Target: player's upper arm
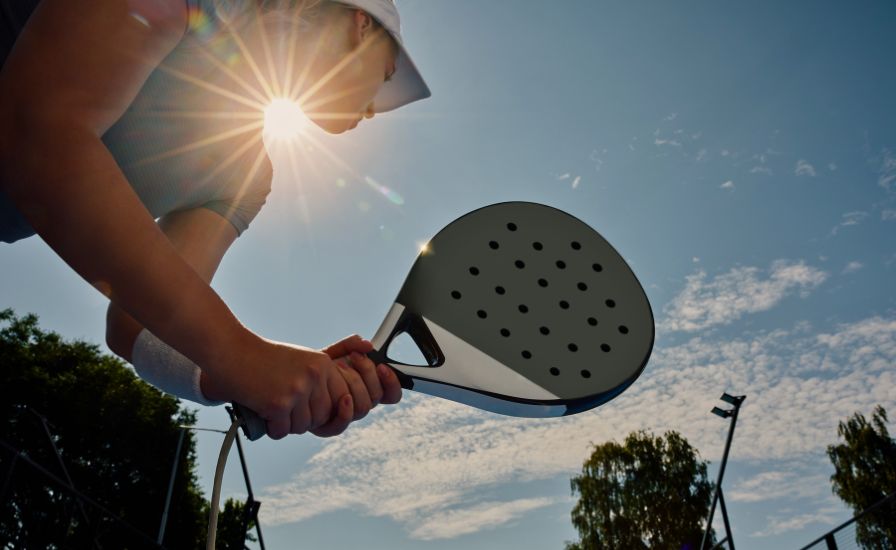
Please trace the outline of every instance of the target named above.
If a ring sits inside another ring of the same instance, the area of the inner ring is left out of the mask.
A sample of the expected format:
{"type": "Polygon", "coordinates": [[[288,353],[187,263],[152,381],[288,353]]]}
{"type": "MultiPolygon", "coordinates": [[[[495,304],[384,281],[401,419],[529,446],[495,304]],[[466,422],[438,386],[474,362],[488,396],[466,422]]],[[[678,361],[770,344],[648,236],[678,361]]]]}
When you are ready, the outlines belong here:
{"type": "Polygon", "coordinates": [[[205,208],[196,208],[167,214],[159,221],[159,225],[180,255],[205,281],[210,283],[222,258],[238,236],[236,230],[230,222],[218,214],[205,208]]]}
{"type": "Polygon", "coordinates": [[[124,113],[149,75],[181,40],[187,24],[185,0],[42,0],[23,29],[0,74],[0,110],[8,116],[13,113],[17,131],[25,132],[41,123],[73,123],[85,125],[101,135],[124,113]]]}

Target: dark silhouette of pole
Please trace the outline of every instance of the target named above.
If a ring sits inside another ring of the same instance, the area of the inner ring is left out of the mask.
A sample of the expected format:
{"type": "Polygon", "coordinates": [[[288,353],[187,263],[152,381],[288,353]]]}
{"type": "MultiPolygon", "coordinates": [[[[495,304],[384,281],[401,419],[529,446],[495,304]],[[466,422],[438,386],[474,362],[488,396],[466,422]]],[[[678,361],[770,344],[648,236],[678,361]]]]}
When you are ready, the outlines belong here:
{"type": "MultiPolygon", "coordinates": [[[[27,405],[21,404],[16,404],[15,408],[29,412],[39,420],[46,436],[54,453],[60,468],[69,486],[74,487],[73,481],[65,465],[60,452],[50,431],[49,426],[51,425],[44,415],[27,405]]],[[[91,522],[82,502],[78,499],[74,499],[75,503],[87,525],[90,526],[91,522]]],[[[93,542],[94,546],[99,547],[98,541],[94,537],[93,542]]],[[[68,524],[71,525],[71,514],[69,514],[68,524]]]]}
{"type": "Polygon", "coordinates": [[[726,536],[730,550],[735,550],[729,521],[726,507],[721,487],[720,485],[718,490],[719,498],[719,502],[721,509],[724,523],[726,531],[726,536]]]}
{"type": "Polygon", "coordinates": [[[180,433],[178,443],[173,461],[171,473],[169,480],[169,484],[157,539],[157,544],[161,546],[166,528],[170,502],[172,496],[174,483],[176,475],[177,467],[186,430],[212,431],[219,433],[226,433],[225,431],[213,429],[200,428],[184,425],[179,425],[180,433]]]}
{"type": "MultiPolygon", "coordinates": [[[[721,399],[733,405],[733,409],[727,410],[714,407],[711,412],[723,418],[731,418],[730,425],[722,460],[710,510],[705,532],[701,546],[701,550],[706,547],[712,527],[716,505],[721,497],[721,486],[726,466],[735,427],[740,406],[746,396],[732,396],[727,393],[723,393],[721,399]]],[[[727,542],[730,550],[734,550],[734,545],[726,510],[723,501],[722,510],[726,532],[726,538],[721,541],[717,546],[724,542],[727,542]]]]}
{"type": "MultiPolygon", "coordinates": [[[[14,460],[21,461],[49,480],[55,483],[60,487],[101,513],[114,522],[130,531],[140,539],[153,546],[157,546],[150,537],[104,506],[76,489],[65,480],[61,478],[30,458],[26,453],[10,444],[5,439],[0,439],[0,448],[5,450],[14,456],[14,460]]],[[[92,538],[94,540],[98,522],[87,522],[92,528],[92,538]]]]}
{"type": "Polygon", "coordinates": [[[180,454],[186,430],[182,427],[178,428],[180,432],[170,475],[169,484],[157,539],[157,545],[162,545],[163,540],[166,527],[172,493],[180,454]]]}
{"type": "MultiPolygon", "coordinates": [[[[238,431],[235,437],[242,470],[248,495],[247,501],[244,510],[242,525],[242,540],[245,541],[249,521],[254,519],[259,545],[261,550],[265,550],[265,546],[259,522],[257,516],[261,503],[255,500],[250,481],[239,433],[238,431]]],[[[233,421],[235,413],[232,408],[228,406],[225,408],[233,421]]]]}

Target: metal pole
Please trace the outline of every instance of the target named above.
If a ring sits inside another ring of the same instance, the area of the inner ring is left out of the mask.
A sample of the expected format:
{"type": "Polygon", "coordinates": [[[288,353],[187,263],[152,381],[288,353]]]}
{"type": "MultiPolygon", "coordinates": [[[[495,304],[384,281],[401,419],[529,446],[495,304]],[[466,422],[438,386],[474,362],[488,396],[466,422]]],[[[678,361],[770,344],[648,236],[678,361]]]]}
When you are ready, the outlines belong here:
{"type": "Polygon", "coordinates": [[[720,486],[718,491],[719,499],[725,527],[729,550],[735,550],[733,540],[733,536],[731,530],[724,499],[722,490],[720,486]]]}
{"type": "MultiPolygon", "coordinates": [[[[742,398],[734,404],[734,408],[732,412],[730,426],[724,451],[717,482],[714,492],[713,498],[704,536],[701,545],[701,550],[705,548],[712,528],[712,523],[717,502],[726,466],[738,414],[742,398]]],[[[730,536],[729,538],[729,544],[731,544],[730,536]]]]}
{"type": "MultiPolygon", "coordinates": [[[[265,550],[265,546],[259,522],[257,516],[261,502],[255,501],[250,481],[246,463],[241,443],[241,438],[238,431],[235,438],[242,470],[248,494],[246,506],[246,510],[252,512],[252,517],[255,521],[255,526],[258,540],[261,550],[265,550]]],[[[235,413],[229,405],[226,409],[232,421],[235,413]]],[[[245,540],[245,532],[246,530],[244,522],[243,535],[243,540],[245,540]]]]}
{"type": "MultiPolygon", "coordinates": [[[[38,417],[43,427],[45,433],[53,449],[60,467],[66,479],[71,487],[74,488],[74,483],[62,459],[61,453],[56,445],[49,428],[46,418],[30,407],[28,407],[28,410],[38,417]]],[[[82,516],[89,525],[89,519],[87,514],[80,499],[75,499],[76,504],[82,516]]],[[[69,527],[71,523],[71,516],[69,519],[69,527]]],[[[94,540],[95,545],[98,544],[94,540]]]]}
{"type": "Polygon", "coordinates": [[[157,544],[161,546],[164,537],[172,492],[181,450],[186,431],[184,428],[180,428],[180,433],[171,472],[168,489],[157,540],[157,544]]]}

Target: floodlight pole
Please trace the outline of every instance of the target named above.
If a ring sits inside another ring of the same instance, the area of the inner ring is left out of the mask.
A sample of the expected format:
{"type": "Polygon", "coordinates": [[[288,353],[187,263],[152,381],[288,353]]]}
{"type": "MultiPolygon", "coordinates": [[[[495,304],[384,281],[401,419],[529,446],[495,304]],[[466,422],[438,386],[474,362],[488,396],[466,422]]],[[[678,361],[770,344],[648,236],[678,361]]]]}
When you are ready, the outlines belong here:
{"type": "MultiPolygon", "coordinates": [[[[238,431],[235,438],[243,474],[248,494],[247,501],[245,505],[241,528],[243,535],[243,540],[245,540],[249,521],[254,519],[256,532],[261,550],[265,550],[265,546],[259,521],[258,520],[258,512],[260,508],[260,502],[255,500],[250,481],[239,433],[238,431]]],[[[228,406],[226,408],[232,422],[235,417],[235,413],[232,407],[228,406]]]]}
{"type": "Polygon", "coordinates": [[[726,466],[738,414],[741,405],[746,396],[732,396],[727,393],[723,393],[721,399],[735,406],[730,410],[725,410],[714,407],[712,411],[715,414],[722,417],[729,417],[731,421],[717,481],[714,491],[712,503],[710,510],[705,532],[701,546],[701,550],[705,549],[711,531],[716,505],[721,500],[722,511],[726,532],[726,538],[719,542],[716,547],[720,546],[723,542],[727,542],[730,550],[734,550],[734,544],[726,509],[722,495],[721,486],[726,466]]]}
{"type": "Polygon", "coordinates": [[[157,539],[157,544],[161,547],[164,537],[171,498],[182,446],[186,431],[184,427],[179,428],[180,433],[172,466],[166,498],[157,539]]]}

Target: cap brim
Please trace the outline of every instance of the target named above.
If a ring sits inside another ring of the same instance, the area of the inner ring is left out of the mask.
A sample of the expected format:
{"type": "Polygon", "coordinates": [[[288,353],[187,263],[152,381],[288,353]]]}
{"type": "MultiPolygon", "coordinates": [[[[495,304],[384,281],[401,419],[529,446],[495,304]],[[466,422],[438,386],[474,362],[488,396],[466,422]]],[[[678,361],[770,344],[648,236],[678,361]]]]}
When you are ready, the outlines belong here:
{"type": "Polygon", "coordinates": [[[399,47],[399,51],[396,61],[395,73],[391,79],[383,85],[373,100],[375,113],[381,113],[390,111],[418,100],[430,97],[431,92],[412,60],[406,51],[400,39],[393,35],[399,47]]]}

